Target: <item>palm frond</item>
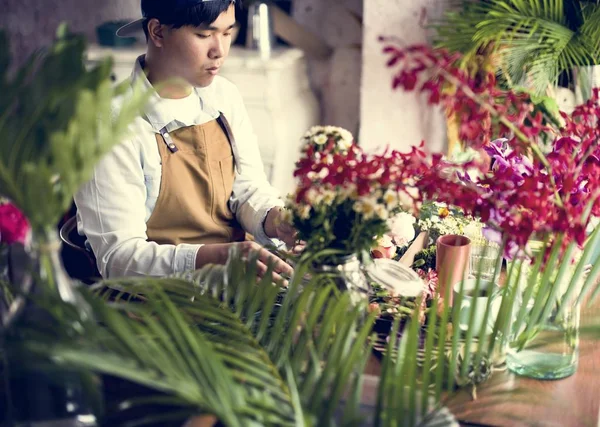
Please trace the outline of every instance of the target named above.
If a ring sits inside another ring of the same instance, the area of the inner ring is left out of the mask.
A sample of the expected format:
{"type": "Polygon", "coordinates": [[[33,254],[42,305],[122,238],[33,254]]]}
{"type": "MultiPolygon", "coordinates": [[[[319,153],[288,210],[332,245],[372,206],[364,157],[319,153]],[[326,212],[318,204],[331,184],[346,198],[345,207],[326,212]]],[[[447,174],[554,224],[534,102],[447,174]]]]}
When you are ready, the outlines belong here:
{"type": "Polygon", "coordinates": [[[125,87],[113,87],[110,78],[112,62],[107,60],[88,71],[83,62],[85,43],[83,36],[71,36],[64,26],[59,29],[56,40],[50,47],[31,56],[24,66],[19,69],[13,78],[8,77],[8,42],[5,35],[0,35],[0,91],[3,95],[0,103],[0,194],[12,200],[26,215],[36,230],[56,224],[63,213],[68,210],[74,194],[82,183],[88,180],[97,161],[115,145],[127,129],[128,124],[138,115],[148,96],[137,87],[127,97],[120,112],[113,112],[112,103],[115,97],[123,94],[125,87]]]}
{"type": "MultiPolygon", "coordinates": [[[[254,422],[264,425],[290,425],[297,421],[299,409],[307,420],[333,420],[342,401],[353,418],[358,418],[359,391],[350,397],[344,395],[350,384],[358,384],[370,353],[368,338],[373,322],[373,315],[365,317],[363,307],[351,304],[349,295],[340,295],[334,288],[315,281],[300,285],[300,279],[293,280],[288,290],[267,282],[256,284],[256,253],[244,262],[238,252],[232,252],[228,266],[211,266],[182,278],[113,280],[96,285],[93,290],[96,296],[86,295],[100,324],[87,322],[85,331],[80,331],[74,341],[65,336],[42,339],[44,334],[38,332],[28,349],[39,354],[49,354],[55,362],[116,376],[145,385],[173,397],[181,407],[214,414],[228,424],[254,422]],[[108,301],[108,287],[113,297],[108,301]]],[[[45,306],[58,318],[64,315],[51,305],[45,306]]]]}
{"type": "Polygon", "coordinates": [[[465,65],[477,55],[483,52],[495,66],[498,74],[506,73],[508,82],[532,88],[537,93],[543,93],[549,84],[556,84],[558,78],[563,72],[598,63],[600,59],[600,43],[599,20],[600,6],[593,4],[582,5],[578,2],[558,0],[512,0],[508,1],[465,2],[457,5],[461,12],[454,10],[433,26],[437,29],[439,46],[465,54],[465,65]]]}
{"type": "MultiPolygon", "coordinates": [[[[227,266],[209,266],[197,272],[161,279],[144,278],[111,280],[95,285],[93,295],[81,290],[96,316],[95,321],[81,321],[79,312],[72,306],[55,301],[40,301],[40,305],[66,327],[58,331],[40,326],[24,334],[22,342],[33,354],[49,356],[55,363],[124,378],[164,393],[151,401],[178,406],[160,415],[176,417],[185,414],[213,414],[222,421],[232,425],[299,425],[355,423],[365,415],[361,411],[363,374],[373,341],[369,339],[374,315],[366,316],[364,307],[352,305],[349,294],[342,294],[321,278],[303,280],[307,266],[300,263],[288,289],[266,281],[256,282],[256,253],[245,262],[237,251],[232,251],[227,266]]],[[[572,273],[569,263],[561,263],[557,241],[547,262],[559,268],[543,268],[541,258],[526,270],[521,262],[511,264],[506,284],[500,295],[499,309],[492,314],[492,298],[488,299],[483,320],[468,315],[467,325],[458,327],[458,312],[450,307],[450,290],[440,299],[436,298],[426,312],[427,322],[421,326],[421,304],[417,305],[402,329],[396,319],[384,356],[373,422],[377,425],[414,425],[419,422],[435,424],[445,417],[444,402],[465,387],[474,389],[492,374],[496,358],[508,343],[527,342],[557,295],[556,286],[572,273]],[[520,280],[526,273],[528,281],[520,280]]],[[[125,406],[145,404],[147,399],[127,399],[125,406]]],[[[600,238],[600,232],[595,232],[588,243],[590,249],[600,238]]],[[[593,261],[585,251],[579,265],[593,261]]],[[[456,297],[454,304],[460,306],[464,288],[456,297]]],[[[582,289],[592,290],[588,283],[582,289]]]]}

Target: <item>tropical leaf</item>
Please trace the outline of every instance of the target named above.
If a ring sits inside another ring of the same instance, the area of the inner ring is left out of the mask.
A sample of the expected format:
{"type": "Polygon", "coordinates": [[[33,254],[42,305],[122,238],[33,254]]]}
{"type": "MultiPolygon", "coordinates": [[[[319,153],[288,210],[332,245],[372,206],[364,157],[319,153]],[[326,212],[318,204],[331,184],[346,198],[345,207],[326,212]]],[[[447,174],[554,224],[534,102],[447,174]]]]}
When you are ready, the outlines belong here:
{"type": "MultiPolygon", "coordinates": [[[[228,425],[356,425],[366,415],[361,411],[363,371],[370,355],[373,315],[365,316],[364,306],[351,305],[350,298],[320,278],[304,279],[308,264],[299,263],[288,289],[264,279],[256,283],[256,253],[245,260],[234,249],[226,266],[209,266],[195,272],[162,279],[144,278],[110,280],[96,285],[91,293],[81,290],[96,319],[81,319],[79,311],[69,304],[47,298],[36,302],[64,327],[34,325],[19,331],[17,343],[23,361],[27,354],[47,357],[59,365],[120,377],[156,390],[160,395],[142,399],[131,398],[122,403],[125,408],[149,403],[167,405],[160,414],[148,414],[141,422],[210,413],[228,425]]],[[[470,314],[466,327],[458,327],[458,311],[450,308],[450,289],[427,309],[425,326],[421,324],[422,308],[418,303],[402,329],[396,319],[385,353],[372,422],[376,425],[438,425],[448,415],[443,403],[465,388],[475,396],[477,387],[491,376],[507,344],[527,343],[535,334],[537,325],[559,295],[557,288],[570,277],[579,284],[580,266],[594,261],[586,248],[577,265],[560,262],[558,239],[544,267],[540,256],[532,267],[521,262],[511,263],[496,317],[492,320],[492,298],[488,298],[483,321],[470,314]]],[[[573,289],[573,298],[593,287],[585,285],[573,289]]],[[[453,303],[459,307],[466,291],[461,288],[453,303]]],[[[598,230],[587,241],[591,249],[600,237],[598,230]]]]}
{"type": "Polygon", "coordinates": [[[83,36],[70,35],[64,25],[58,29],[56,41],[49,47],[32,55],[13,77],[9,77],[8,39],[5,34],[0,34],[0,91],[3,95],[0,100],[0,195],[9,198],[25,213],[36,232],[54,226],[71,205],[73,195],[82,183],[89,179],[97,161],[115,145],[126,131],[129,124],[140,112],[149,95],[136,88],[127,95],[119,112],[113,111],[112,104],[115,97],[125,94],[126,86],[113,87],[110,77],[112,64],[108,59],[88,71],[83,62],[85,43],[83,36]]]}
{"type": "Polygon", "coordinates": [[[471,1],[453,2],[454,8],[439,22],[434,25],[438,33],[437,45],[465,54],[464,64],[473,66],[473,59],[479,55],[487,56],[489,64],[499,75],[503,75],[511,85],[524,85],[540,95],[548,86],[556,84],[559,77],[563,72],[586,66],[597,64],[600,59],[600,6],[596,3],[573,0],[507,0],[471,1]]]}
{"type": "MultiPolygon", "coordinates": [[[[352,305],[349,295],[341,295],[332,288],[313,281],[300,286],[300,280],[293,280],[287,290],[266,281],[256,284],[256,253],[245,262],[237,252],[232,252],[228,266],[211,266],[182,278],[114,280],[96,285],[93,296],[82,291],[96,316],[96,322],[75,321],[76,310],[62,310],[60,301],[46,301],[39,303],[63,324],[83,324],[83,330],[64,332],[58,336],[43,329],[27,330],[19,335],[27,350],[38,355],[47,355],[56,363],[119,377],[144,385],[169,396],[168,404],[178,404],[183,411],[213,414],[227,425],[293,425],[303,418],[308,425],[317,423],[332,424],[337,410],[343,402],[346,412],[353,420],[359,417],[360,392],[345,396],[349,384],[358,384],[370,353],[369,337],[374,315],[365,317],[364,307],[352,305]]],[[[127,402],[128,407],[141,403],[134,399],[127,402]]]]}

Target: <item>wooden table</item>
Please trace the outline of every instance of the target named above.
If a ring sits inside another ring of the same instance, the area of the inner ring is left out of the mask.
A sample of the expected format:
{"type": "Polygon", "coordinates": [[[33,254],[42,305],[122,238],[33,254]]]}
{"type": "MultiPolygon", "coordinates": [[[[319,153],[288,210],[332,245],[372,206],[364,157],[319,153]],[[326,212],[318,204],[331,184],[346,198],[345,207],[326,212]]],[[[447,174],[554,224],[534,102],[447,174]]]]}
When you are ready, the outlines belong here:
{"type": "MultiPolygon", "coordinates": [[[[494,373],[491,379],[478,387],[477,400],[473,401],[467,391],[461,391],[445,403],[462,425],[517,426],[559,426],[570,427],[589,426],[600,427],[600,341],[587,340],[581,339],[580,344],[579,368],[574,375],[565,379],[548,381],[535,380],[517,376],[507,371],[494,373]]],[[[367,374],[379,375],[381,367],[378,359],[374,355],[367,368],[367,374]]],[[[582,314],[582,325],[590,322],[591,314],[582,314]]],[[[598,313],[598,307],[594,307],[595,312],[598,313]]]]}

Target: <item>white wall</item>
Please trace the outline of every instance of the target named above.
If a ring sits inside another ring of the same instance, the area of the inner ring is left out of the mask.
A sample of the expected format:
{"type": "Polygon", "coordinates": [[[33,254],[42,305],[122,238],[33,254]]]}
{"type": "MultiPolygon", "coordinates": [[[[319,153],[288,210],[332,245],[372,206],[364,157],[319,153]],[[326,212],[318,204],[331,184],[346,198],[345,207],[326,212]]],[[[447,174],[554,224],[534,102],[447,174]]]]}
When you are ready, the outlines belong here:
{"type": "Polygon", "coordinates": [[[385,66],[386,58],[382,52],[382,45],[377,39],[381,35],[398,37],[404,45],[426,42],[429,38],[425,26],[442,13],[449,0],[364,0],[364,20],[362,76],[360,117],[361,127],[359,139],[362,146],[372,150],[389,144],[393,148],[405,151],[424,140],[428,149],[432,151],[442,151],[445,145],[445,123],[442,115],[413,93],[405,93],[399,90],[395,91],[391,89],[392,71],[385,66]]]}
{"type": "Polygon", "coordinates": [[[321,37],[333,50],[332,56],[326,60],[309,60],[309,67],[312,86],[320,101],[321,109],[321,124],[345,127],[356,135],[359,127],[360,105],[360,93],[362,49],[362,26],[363,0],[294,0],[292,15],[294,19],[315,34],[321,37]]]}

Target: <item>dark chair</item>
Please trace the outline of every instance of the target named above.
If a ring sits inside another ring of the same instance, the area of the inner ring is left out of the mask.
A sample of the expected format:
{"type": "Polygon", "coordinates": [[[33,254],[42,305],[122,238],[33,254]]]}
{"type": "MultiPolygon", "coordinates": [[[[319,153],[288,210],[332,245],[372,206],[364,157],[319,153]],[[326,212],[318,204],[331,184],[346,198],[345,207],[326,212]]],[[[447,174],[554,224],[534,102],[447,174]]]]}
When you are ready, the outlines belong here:
{"type": "Polygon", "coordinates": [[[84,283],[91,284],[100,279],[101,276],[97,268],[95,256],[91,250],[85,246],[86,238],[78,234],[76,216],[72,216],[66,220],[59,230],[60,237],[63,243],[62,256],[64,266],[69,275],[73,278],[79,280],[84,283]]]}

